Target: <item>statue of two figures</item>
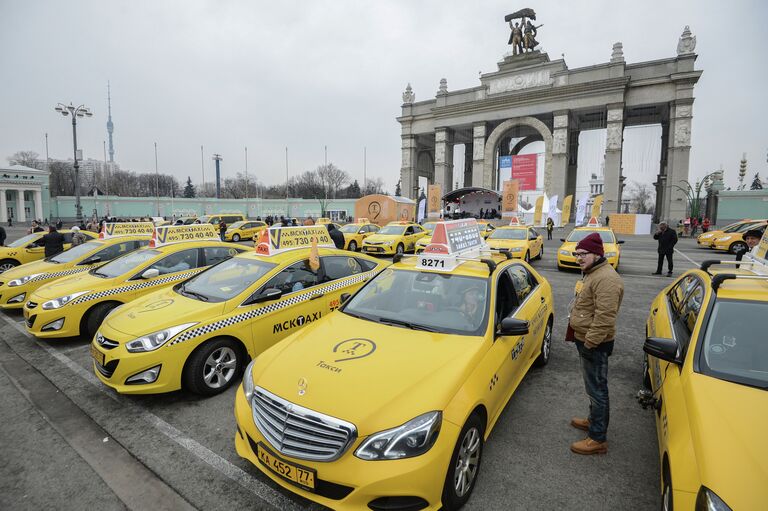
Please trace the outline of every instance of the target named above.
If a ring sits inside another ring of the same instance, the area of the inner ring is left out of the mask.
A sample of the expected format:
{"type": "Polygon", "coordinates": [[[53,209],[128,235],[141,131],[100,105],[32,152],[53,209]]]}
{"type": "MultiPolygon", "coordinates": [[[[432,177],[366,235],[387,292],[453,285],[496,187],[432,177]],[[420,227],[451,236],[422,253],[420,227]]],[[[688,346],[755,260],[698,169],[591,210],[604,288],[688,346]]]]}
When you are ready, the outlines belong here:
{"type": "Polygon", "coordinates": [[[513,54],[516,55],[526,52],[532,52],[539,43],[536,39],[537,33],[537,29],[544,25],[534,25],[530,20],[536,20],[536,15],[533,9],[527,8],[505,16],[505,21],[509,22],[511,32],[508,44],[513,45],[513,54]],[[520,21],[512,21],[520,18],[520,21]]]}

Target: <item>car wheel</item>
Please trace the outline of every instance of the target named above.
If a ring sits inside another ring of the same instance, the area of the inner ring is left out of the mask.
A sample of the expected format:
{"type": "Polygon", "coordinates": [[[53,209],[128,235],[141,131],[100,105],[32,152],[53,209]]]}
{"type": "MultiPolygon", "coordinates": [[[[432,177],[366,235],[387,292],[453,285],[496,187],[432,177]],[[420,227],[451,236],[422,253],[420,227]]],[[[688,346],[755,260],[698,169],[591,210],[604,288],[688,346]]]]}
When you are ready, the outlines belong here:
{"type": "Polygon", "coordinates": [[[748,245],[746,245],[746,243],[740,241],[732,244],[729,248],[729,253],[734,254],[738,254],[747,252],[749,249],[748,245]]]}
{"type": "Polygon", "coordinates": [[[349,251],[357,252],[357,246],[355,241],[350,241],[348,248],[349,251]]]}
{"type": "Polygon", "coordinates": [[[97,305],[89,311],[85,324],[85,332],[91,340],[95,335],[107,315],[120,304],[117,303],[109,302],[97,305]]]}
{"type": "Polygon", "coordinates": [[[660,509],[663,511],[673,511],[673,498],[671,478],[667,464],[665,462],[662,475],[662,496],[660,509]]]}
{"type": "Polygon", "coordinates": [[[553,320],[550,318],[547,323],[544,334],[540,351],[540,353],[535,362],[537,366],[541,367],[545,366],[548,362],[550,357],[551,351],[552,332],[552,328],[553,320]]]}
{"type": "Polygon", "coordinates": [[[458,437],[449,465],[442,496],[443,509],[447,511],[456,510],[462,507],[468,500],[476,482],[480,467],[482,457],[484,424],[476,412],[467,420],[458,437]]]}
{"type": "Polygon", "coordinates": [[[233,239],[234,242],[239,242],[241,238],[239,234],[234,234],[232,239],[233,239]]]}
{"type": "Polygon", "coordinates": [[[4,272],[13,268],[19,265],[20,264],[16,261],[11,259],[5,259],[1,261],[0,262],[0,273],[4,272]]]}
{"type": "Polygon", "coordinates": [[[524,259],[526,263],[530,263],[530,252],[526,252],[524,258],[524,259]]]}
{"type": "Polygon", "coordinates": [[[190,357],[185,366],[182,379],[185,387],[194,393],[206,396],[211,396],[222,392],[231,386],[243,370],[243,357],[239,346],[232,339],[218,338],[207,342],[198,348],[190,357]]]}
{"type": "Polygon", "coordinates": [[[404,248],[403,244],[398,244],[396,248],[396,252],[399,256],[400,255],[404,254],[404,248]]]}
{"type": "Polygon", "coordinates": [[[537,256],[537,259],[540,260],[543,258],[544,251],[543,244],[540,248],[540,250],[537,256]]]}

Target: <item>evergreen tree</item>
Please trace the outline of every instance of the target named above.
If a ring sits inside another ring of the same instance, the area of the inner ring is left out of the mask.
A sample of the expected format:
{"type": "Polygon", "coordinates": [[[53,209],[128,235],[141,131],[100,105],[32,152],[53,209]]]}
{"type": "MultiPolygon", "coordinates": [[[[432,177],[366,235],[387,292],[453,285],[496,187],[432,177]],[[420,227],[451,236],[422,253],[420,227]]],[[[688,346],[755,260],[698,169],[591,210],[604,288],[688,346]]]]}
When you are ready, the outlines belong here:
{"type": "Polygon", "coordinates": [[[750,190],[762,190],[763,188],[761,181],[759,177],[759,173],[756,173],[754,177],[753,181],[750,187],[750,190]]]}
{"type": "Polygon", "coordinates": [[[195,188],[192,184],[191,179],[192,178],[188,176],[187,182],[184,189],[183,193],[183,197],[186,198],[192,198],[196,197],[196,193],[195,188]]]}
{"type": "Polygon", "coordinates": [[[401,196],[401,180],[398,180],[395,190],[395,196],[401,196]]]}
{"type": "Polygon", "coordinates": [[[345,198],[357,198],[361,197],[361,189],[357,180],[354,180],[353,183],[348,186],[345,191],[345,198]]]}

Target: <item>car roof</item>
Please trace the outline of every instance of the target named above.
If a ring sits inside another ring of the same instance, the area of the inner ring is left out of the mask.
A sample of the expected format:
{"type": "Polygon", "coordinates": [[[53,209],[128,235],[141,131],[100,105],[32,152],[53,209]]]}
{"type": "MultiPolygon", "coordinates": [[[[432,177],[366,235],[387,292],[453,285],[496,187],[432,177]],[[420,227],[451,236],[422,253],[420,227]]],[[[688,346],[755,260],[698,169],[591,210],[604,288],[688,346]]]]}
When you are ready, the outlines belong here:
{"type": "MultiPolygon", "coordinates": [[[[268,256],[256,253],[255,249],[250,250],[240,254],[235,257],[264,261],[276,264],[290,263],[304,259],[308,257],[311,249],[308,247],[289,250],[268,256]]],[[[364,259],[376,263],[385,263],[385,260],[379,260],[367,255],[359,253],[353,253],[346,250],[331,248],[318,248],[318,254],[321,256],[337,255],[364,259]]]]}

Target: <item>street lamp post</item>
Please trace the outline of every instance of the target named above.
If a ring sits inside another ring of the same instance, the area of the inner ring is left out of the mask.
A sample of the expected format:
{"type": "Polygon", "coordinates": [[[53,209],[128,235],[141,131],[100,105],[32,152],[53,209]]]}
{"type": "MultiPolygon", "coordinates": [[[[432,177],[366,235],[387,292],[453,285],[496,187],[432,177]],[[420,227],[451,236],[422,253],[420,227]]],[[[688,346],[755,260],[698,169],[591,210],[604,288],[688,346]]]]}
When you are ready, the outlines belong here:
{"type": "Polygon", "coordinates": [[[92,113],[89,108],[84,105],[76,107],[72,104],[66,105],[62,103],[58,103],[55,110],[64,116],[71,115],[72,120],[74,159],[75,181],[75,203],[77,224],[82,223],[82,208],[80,200],[80,182],[77,148],[76,117],[91,117],[92,113]]]}

